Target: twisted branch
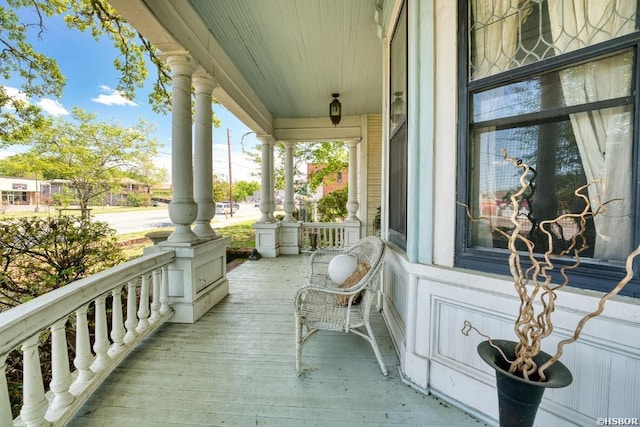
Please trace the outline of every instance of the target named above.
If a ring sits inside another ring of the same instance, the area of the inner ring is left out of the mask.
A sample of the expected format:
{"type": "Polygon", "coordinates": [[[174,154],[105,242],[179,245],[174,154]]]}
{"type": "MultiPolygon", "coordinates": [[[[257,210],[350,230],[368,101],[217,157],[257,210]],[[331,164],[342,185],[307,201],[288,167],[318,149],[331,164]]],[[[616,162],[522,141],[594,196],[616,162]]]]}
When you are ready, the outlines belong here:
{"type": "MultiPolygon", "coordinates": [[[[539,228],[546,238],[547,248],[541,258],[534,255],[534,243],[528,238],[520,233],[521,227],[518,217],[520,206],[519,199],[528,191],[529,185],[526,178],[531,170],[530,166],[526,163],[508,156],[505,150],[501,150],[504,158],[522,171],[519,177],[520,188],[510,196],[512,212],[509,218],[514,228],[506,232],[492,225],[492,230],[500,234],[508,240],[509,260],[509,269],[512,276],[515,290],[520,300],[519,313],[514,325],[514,331],[518,341],[515,350],[515,360],[511,361],[505,355],[487,336],[481,333],[466,320],[462,332],[466,336],[472,329],[489,340],[491,346],[498,349],[505,361],[510,364],[509,373],[518,375],[528,380],[536,374],[542,382],[546,380],[545,370],[560,358],[565,345],[575,342],[579,337],[586,322],[602,313],[606,301],[619,293],[634,276],[633,261],[640,253],[640,246],[626,258],[626,276],[608,293],[601,297],[596,310],[584,316],[578,323],[571,338],[558,342],[556,354],[538,368],[534,360],[541,350],[541,341],[552,333],[554,326],[552,320],[558,290],[566,286],[570,282],[566,272],[577,268],[580,264],[580,256],[588,247],[585,236],[587,219],[604,212],[605,205],[615,200],[610,200],[600,204],[593,211],[591,200],[584,194],[590,186],[600,186],[599,194],[603,194],[605,186],[603,180],[593,180],[575,190],[574,194],[585,202],[582,212],[559,215],[556,219],[540,221],[539,228]],[[570,219],[579,226],[577,233],[572,236],[568,247],[554,255],[554,236],[550,230],[565,219],[570,219]],[[552,258],[573,257],[574,262],[563,266],[558,270],[563,282],[553,287],[551,273],[556,268],[552,258]],[[517,244],[524,245],[531,266],[524,271],[521,261],[522,254],[517,250],[517,244]],[[537,301],[542,305],[538,314],[533,304],[537,301]]],[[[465,207],[468,218],[473,222],[490,220],[486,217],[473,218],[467,205],[458,203],[465,207]]]]}

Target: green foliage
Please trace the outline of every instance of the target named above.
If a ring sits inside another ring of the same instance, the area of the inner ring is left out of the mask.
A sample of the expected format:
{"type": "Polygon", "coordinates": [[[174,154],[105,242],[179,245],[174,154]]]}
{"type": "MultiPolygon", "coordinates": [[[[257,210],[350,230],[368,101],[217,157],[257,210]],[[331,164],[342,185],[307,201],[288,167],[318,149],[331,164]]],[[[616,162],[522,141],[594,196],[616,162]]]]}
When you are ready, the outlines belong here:
{"type": "Polygon", "coordinates": [[[5,80],[21,80],[19,92],[0,86],[0,145],[27,141],[32,133],[46,126],[46,122],[37,104],[26,102],[28,98],[61,97],[66,81],[55,59],[39,53],[29,40],[36,36],[39,40],[46,36],[48,19],[60,16],[69,28],[90,33],[97,42],[103,42],[104,38],[110,39],[119,54],[114,59],[114,66],[121,76],[115,88],[126,98],[133,100],[137,89],[142,87],[148,75],[147,60],[156,67],[157,75],[153,91],[148,98],[155,112],[167,112],[170,106],[169,87],[171,83],[170,69],[158,56],[159,51],[135,29],[123,20],[106,0],[7,0],[5,6],[0,6],[0,76],[5,80]],[[22,9],[28,9],[32,14],[27,13],[22,9]],[[31,22],[22,21],[31,18],[31,22]]]}
{"type": "Polygon", "coordinates": [[[234,200],[241,201],[248,199],[250,197],[252,197],[255,192],[260,190],[260,184],[254,181],[252,182],[246,181],[238,181],[233,184],[233,192],[234,200]]]}
{"type": "MultiPolygon", "coordinates": [[[[312,193],[321,184],[324,176],[335,174],[348,166],[348,151],[344,141],[324,141],[316,143],[299,143],[295,144],[293,151],[295,178],[294,176],[294,192],[298,194],[307,194],[307,180],[312,193]],[[311,177],[306,177],[307,164],[325,165],[323,169],[316,172],[311,177]]],[[[284,169],[286,150],[284,143],[277,143],[274,148],[274,189],[284,190],[285,182],[285,173],[284,169]]],[[[260,146],[256,146],[250,156],[258,165],[262,163],[260,146]]]]}
{"type": "MultiPolygon", "coordinates": [[[[108,124],[95,121],[97,116],[85,112],[79,108],[74,108],[72,112],[73,122],[58,117],[48,128],[39,130],[33,137],[33,141],[29,146],[29,151],[0,161],[0,170],[8,169],[12,163],[21,164],[29,174],[41,174],[44,179],[66,179],[71,181],[70,186],[76,190],[77,201],[81,208],[86,210],[92,200],[114,189],[118,189],[123,178],[150,181],[153,174],[153,160],[158,152],[158,143],[148,136],[154,131],[154,125],[148,124],[141,119],[135,126],[124,128],[116,124],[108,124]]],[[[157,176],[163,175],[158,171],[157,176]]]]}
{"type": "Polygon", "coordinates": [[[64,207],[68,207],[74,201],[75,197],[74,192],[65,187],[61,187],[61,192],[57,193],[52,196],[55,205],[64,207]]]}
{"type": "Polygon", "coordinates": [[[6,308],[14,306],[72,282],[123,262],[121,251],[116,245],[115,231],[104,222],[91,222],[80,217],[62,216],[49,218],[31,217],[2,220],[3,225],[0,229],[0,259],[2,266],[0,273],[0,304],[6,308]]]}
{"type": "MultiPolygon", "coordinates": [[[[260,190],[260,184],[256,182],[240,181],[233,183],[232,190],[232,199],[235,201],[242,201],[253,195],[254,192],[260,190]]],[[[217,176],[214,176],[213,183],[213,194],[212,196],[215,201],[226,201],[230,199],[229,182],[217,176]]]]}
{"type": "Polygon", "coordinates": [[[346,186],[342,189],[336,190],[321,198],[318,204],[318,213],[320,222],[332,222],[341,221],[345,219],[347,215],[347,211],[346,206],[348,198],[348,189],[346,186]]]}
{"type": "Polygon", "coordinates": [[[137,207],[145,207],[150,206],[151,202],[151,198],[148,194],[132,192],[129,192],[126,197],[127,205],[137,207]]]}

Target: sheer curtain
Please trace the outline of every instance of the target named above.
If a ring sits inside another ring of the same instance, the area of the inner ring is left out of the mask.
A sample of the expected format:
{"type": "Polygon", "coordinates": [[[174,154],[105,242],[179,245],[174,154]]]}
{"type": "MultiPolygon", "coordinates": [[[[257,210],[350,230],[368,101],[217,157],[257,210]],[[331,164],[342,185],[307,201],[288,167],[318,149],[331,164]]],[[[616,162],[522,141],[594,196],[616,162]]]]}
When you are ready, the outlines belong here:
{"type": "MultiPolygon", "coordinates": [[[[605,213],[594,218],[596,233],[594,258],[610,260],[622,260],[631,249],[632,235],[632,158],[633,134],[631,107],[625,106],[571,115],[571,123],[588,181],[600,178],[604,180],[606,189],[602,194],[597,194],[600,189],[590,188],[589,195],[595,209],[600,203],[614,199],[621,199],[607,205],[605,213]]],[[[632,18],[636,11],[636,1],[624,0],[548,0],[549,16],[554,45],[557,54],[577,49],[635,31],[635,22],[632,18]]],[[[565,103],[569,106],[630,95],[633,57],[630,53],[603,59],[562,71],[560,76],[565,103]]]]}
{"type": "MultiPolygon", "coordinates": [[[[472,24],[471,29],[473,42],[470,74],[472,81],[481,78],[505,71],[516,66],[515,57],[519,45],[518,30],[532,10],[527,7],[531,0],[472,0],[471,4],[472,24]]],[[[479,165],[474,170],[475,175],[470,182],[478,186],[482,180],[488,186],[484,188],[476,187],[471,189],[477,198],[477,208],[473,211],[474,216],[490,215],[491,211],[483,211],[483,201],[495,207],[496,197],[494,189],[495,181],[493,166],[497,154],[495,130],[485,129],[475,147],[474,154],[474,164],[479,165]]],[[[485,247],[492,247],[493,243],[491,226],[483,221],[472,227],[472,243],[485,247]]],[[[503,107],[504,99],[496,93],[492,100],[483,102],[483,114],[488,115],[503,107]]]]}
{"type": "Polygon", "coordinates": [[[518,31],[520,24],[531,12],[529,6],[531,0],[473,0],[471,4],[473,21],[472,28],[474,44],[473,48],[474,56],[472,60],[472,80],[474,80],[507,70],[515,65],[515,54],[518,48],[518,31]]]}

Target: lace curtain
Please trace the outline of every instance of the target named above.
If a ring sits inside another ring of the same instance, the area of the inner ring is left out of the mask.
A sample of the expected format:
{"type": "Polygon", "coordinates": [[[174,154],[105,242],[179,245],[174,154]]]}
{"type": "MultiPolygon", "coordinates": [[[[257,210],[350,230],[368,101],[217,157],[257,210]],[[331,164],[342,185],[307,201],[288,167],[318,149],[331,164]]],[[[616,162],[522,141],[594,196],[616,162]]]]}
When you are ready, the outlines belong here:
{"type": "MultiPolygon", "coordinates": [[[[632,235],[632,169],[633,135],[632,109],[625,106],[594,111],[572,114],[571,121],[587,180],[602,179],[605,183],[605,191],[599,194],[600,188],[590,188],[589,196],[595,209],[605,201],[617,199],[606,206],[606,212],[594,218],[596,233],[594,259],[622,260],[631,249],[632,235]]],[[[547,0],[552,41],[540,35],[540,42],[550,45],[557,55],[614,38],[635,31],[635,17],[637,4],[636,0],[547,0]]],[[[470,72],[473,81],[521,65],[516,60],[516,53],[520,47],[521,25],[528,17],[532,7],[541,7],[539,1],[525,0],[472,0],[470,38],[473,42],[470,72]]],[[[560,76],[565,104],[570,106],[616,98],[630,95],[633,55],[630,51],[627,55],[614,56],[562,71],[560,76]]],[[[485,141],[492,147],[492,141],[485,141]]]]}
{"type": "MultiPolygon", "coordinates": [[[[600,192],[601,188],[590,188],[589,195],[594,208],[607,200],[619,199],[607,204],[605,213],[595,217],[596,239],[593,258],[609,260],[622,260],[631,249],[632,237],[632,135],[632,115],[630,107],[623,106],[608,109],[572,114],[571,122],[588,182],[599,178],[605,181],[605,190],[600,192]]],[[[548,0],[549,16],[554,44],[557,53],[574,50],[635,31],[635,22],[632,18],[636,12],[636,1],[625,0],[611,1],[575,0],[548,0]]],[[[566,106],[576,105],[630,95],[633,57],[630,53],[591,62],[559,73],[566,106]]]]}

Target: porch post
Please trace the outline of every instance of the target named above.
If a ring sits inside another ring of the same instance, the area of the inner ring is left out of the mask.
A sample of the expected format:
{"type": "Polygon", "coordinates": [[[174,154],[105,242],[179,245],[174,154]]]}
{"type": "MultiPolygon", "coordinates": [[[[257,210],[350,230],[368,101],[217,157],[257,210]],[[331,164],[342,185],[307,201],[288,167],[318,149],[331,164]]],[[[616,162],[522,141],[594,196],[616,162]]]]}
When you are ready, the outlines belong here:
{"type": "Polygon", "coordinates": [[[295,208],[294,199],[294,190],[293,186],[294,182],[293,159],[293,150],[295,143],[294,141],[285,141],[284,144],[286,148],[285,165],[285,193],[284,208],[285,214],[284,221],[294,221],[293,212],[295,208]]]}
{"type": "Polygon", "coordinates": [[[261,141],[262,154],[261,187],[261,194],[260,209],[262,216],[258,222],[263,223],[267,223],[272,222],[269,214],[271,197],[268,195],[271,187],[271,179],[270,175],[271,171],[270,162],[270,155],[271,147],[270,145],[271,137],[267,135],[260,135],[256,138],[261,141]]]}
{"type": "Polygon", "coordinates": [[[274,161],[274,148],[276,143],[275,139],[271,136],[269,146],[269,174],[270,178],[269,205],[269,216],[272,223],[277,221],[274,215],[276,209],[275,196],[275,184],[274,161]]]}
{"type": "Polygon", "coordinates": [[[268,135],[257,135],[262,144],[262,165],[261,188],[261,196],[260,209],[262,213],[261,219],[253,225],[255,232],[255,243],[256,249],[263,257],[276,257],[280,255],[280,234],[281,222],[275,220],[273,216],[273,142],[273,138],[268,135]]]}
{"type": "Polygon", "coordinates": [[[193,197],[192,139],[191,106],[191,77],[197,65],[188,54],[173,54],[168,56],[166,60],[172,72],[173,91],[172,110],[172,181],[173,193],[171,202],[168,209],[170,218],[175,225],[175,230],[168,238],[168,242],[183,243],[189,243],[197,241],[198,237],[190,228],[197,216],[198,209],[193,197]]]}
{"type": "Polygon", "coordinates": [[[348,141],[349,149],[349,161],[348,172],[349,176],[348,183],[348,194],[347,211],[348,215],[346,221],[360,221],[356,214],[359,208],[359,204],[357,198],[357,146],[359,141],[351,140],[348,141]]]}
{"type": "Polygon", "coordinates": [[[196,94],[195,139],[194,144],[195,148],[194,167],[195,178],[194,195],[198,210],[196,222],[193,230],[199,238],[210,239],[217,237],[210,223],[215,214],[215,205],[212,198],[213,189],[212,176],[213,169],[212,164],[212,92],[216,85],[216,81],[205,72],[201,70],[195,73],[193,80],[196,94]]]}
{"type": "Polygon", "coordinates": [[[285,141],[284,144],[286,148],[285,157],[285,193],[284,208],[286,215],[281,223],[280,236],[280,254],[299,254],[300,250],[299,239],[301,222],[295,220],[293,216],[293,212],[295,208],[293,184],[294,184],[293,150],[295,143],[294,141],[285,141]]]}

